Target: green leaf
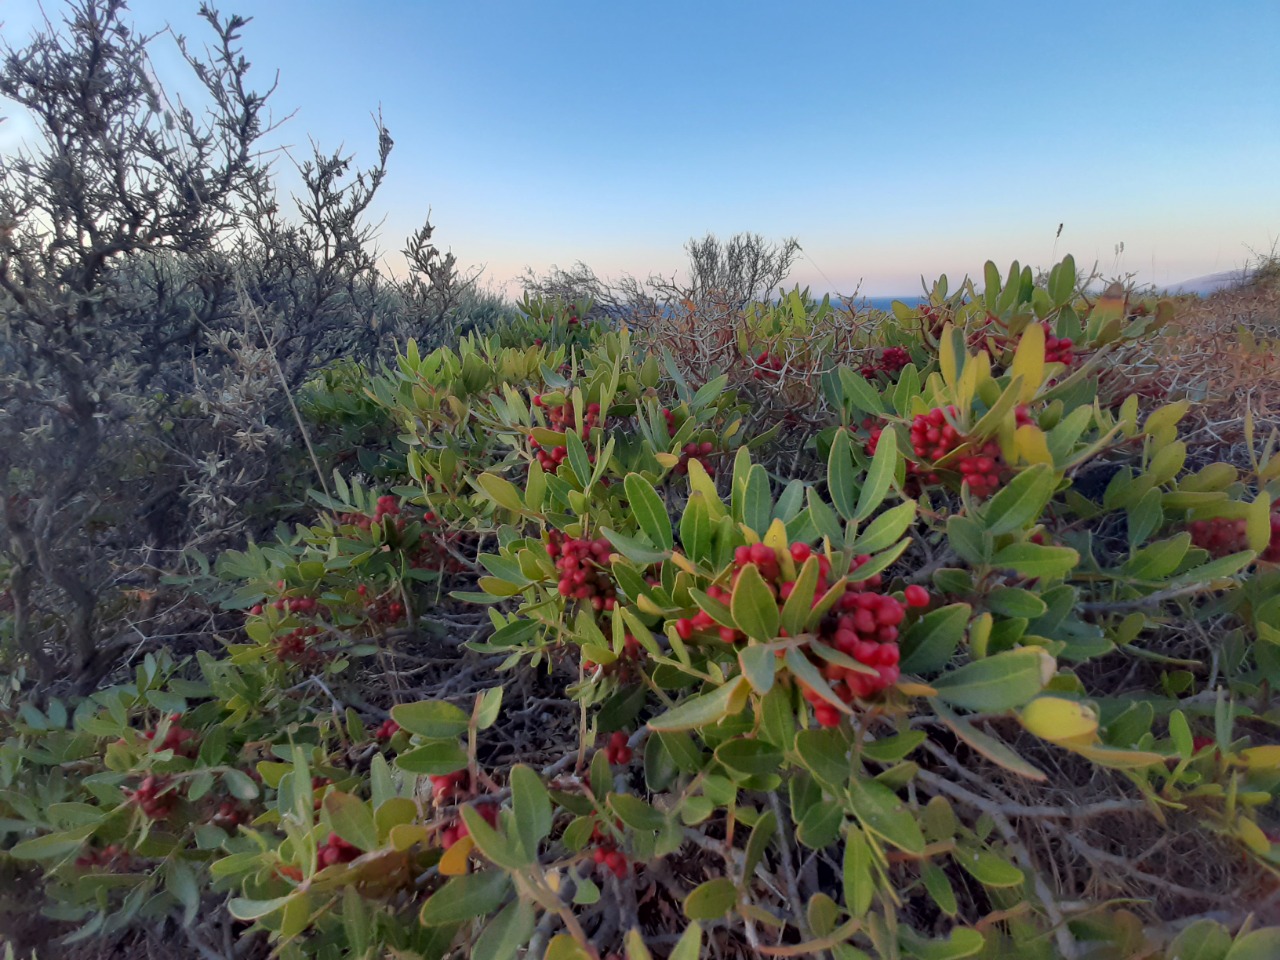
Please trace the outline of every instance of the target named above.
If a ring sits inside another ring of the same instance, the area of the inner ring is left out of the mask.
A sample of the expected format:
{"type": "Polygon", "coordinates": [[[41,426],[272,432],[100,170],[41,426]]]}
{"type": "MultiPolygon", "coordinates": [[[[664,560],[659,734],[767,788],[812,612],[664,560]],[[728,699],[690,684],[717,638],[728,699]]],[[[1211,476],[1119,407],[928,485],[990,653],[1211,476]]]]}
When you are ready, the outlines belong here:
{"type": "Polygon", "coordinates": [[[434,740],[444,740],[460,736],[468,731],[469,719],[466,713],[453,704],[442,701],[424,701],[414,703],[394,705],[391,709],[391,717],[399,726],[410,733],[434,740]]]}
{"type": "Polygon", "coordinates": [[[500,713],[504,690],[503,686],[499,685],[490,688],[477,696],[478,707],[476,711],[477,729],[482,730],[490,728],[497,720],[500,713]]]}
{"type": "Polygon", "coordinates": [[[790,636],[796,636],[803,632],[812,607],[819,578],[820,563],[816,556],[810,556],[801,567],[795,581],[792,592],[784,603],[781,613],[781,624],[787,631],[790,636]]]}
{"type": "Polygon", "coordinates": [[[740,711],[745,704],[750,691],[750,686],[744,677],[739,676],[728,681],[713,692],[688,699],[648,722],[649,729],[659,732],[679,731],[702,728],[740,711]]]}
{"type": "Polygon", "coordinates": [[[228,911],[234,918],[244,921],[253,921],[270,915],[281,909],[299,895],[295,893],[287,896],[266,900],[258,900],[247,898],[232,898],[227,905],[228,911]]]}
{"type": "Polygon", "coordinates": [[[986,598],[986,604],[991,611],[1005,617],[1034,619],[1046,613],[1048,608],[1044,600],[1034,593],[1023,588],[999,587],[992,591],[986,598]]]}
{"type": "Polygon", "coordinates": [[[897,542],[916,519],[917,503],[913,500],[907,500],[879,514],[856,539],[853,549],[855,553],[872,554],[888,547],[897,542]]]}
{"type": "Polygon", "coordinates": [[[606,527],[600,531],[621,554],[632,562],[644,566],[661,562],[669,557],[670,552],[655,549],[637,538],[624,535],[606,527]]]}
{"type": "Polygon", "coordinates": [[[908,628],[901,641],[902,660],[901,668],[904,673],[931,673],[944,668],[955,654],[963,637],[972,611],[968,604],[952,604],[930,612],[908,628]]]}
{"type": "Polygon", "coordinates": [[[778,826],[777,815],[770,809],[762,815],[752,830],[746,849],[742,875],[746,877],[754,877],[756,866],[761,862],[770,843],[777,832],[778,826]]]}
{"type": "Polygon", "coordinates": [[[32,860],[57,859],[78,851],[86,839],[93,835],[98,826],[94,823],[85,825],[69,830],[56,832],[19,842],[6,853],[15,859],[32,860]]]}
{"type": "Polygon", "coordinates": [[[490,498],[499,506],[511,511],[519,513],[523,512],[524,506],[518,489],[507,480],[490,473],[483,473],[473,481],[480,491],[490,498]]]}
{"type": "Polygon", "coordinates": [[[512,807],[517,832],[526,852],[531,859],[536,858],[540,842],[550,834],[552,822],[552,809],[549,795],[540,777],[529,766],[518,764],[511,769],[509,780],[512,791],[512,807]]]}
{"type": "Polygon", "coordinates": [[[762,534],[769,527],[772,516],[772,501],[768,474],[762,465],[756,464],[751,467],[743,495],[742,507],[743,511],[742,520],[748,527],[762,534]]]}
{"type": "Polygon", "coordinates": [[[875,890],[872,868],[872,858],[870,846],[863,832],[856,827],[850,826],[847,836],[843,864],[843,889],[846,907],[853,917],[862,918],[870,908],[875,890]]]}
{"type": "Polygon", "coordinates": [[[1019,886],[1026,880],[1020,869],[990,851],[964,847],[959,847],[953,853],[953,857],[967,872],[984,885],[993,888],[1001,888],[1019,886]]]}
{"type": "Polygon", "coordinates": [[[686,930],[669,956],[668,960],[699,960],[702,938],[702,932],[699,925],[695,920],[686,930]]]}
{"type": "Polygon", "coordinates": [[[965,665],[933,680],[932,684],[940,700],[975,711],[997,712],[1021,706],[1040,693],[1045,683],[1044,673],[1053,660],[1040,648],[1022,648],[1003,652],[965,665]]]}
{"type": "Polygon", "coordinates": [[[763,696],[769,692],[774,683],[778,662],[775,652],[770,646],[758,644],[750,644],[740,648],[738,654],[739,663],[743,674],[757,694],[763,696]]]}
{"type": "Polygon", "coordinates": [[[916,960],[959,960],[979,954],[986,945],[985,937],[975,929],[959,927],[953,928],[948,939],[928,939],[921,937],[909,928],[904,926],[899,928],[899,938],[908,955],[916,960]]]}
{"type": "Polygon", "coordinates": [[[472,804],[461,808],[460,813],[470,835],[481,853],[492,862],[510,872],[515,872],[528,868],[533,861],[532,857],[526,854],[518,840],[514,840],[502,832],[492,827],[472,804]]]}
{"type": "Polygon", "coordinates": [[[839,837],[840,828],[845,818],[845,812],[842,805],[833,801],[823,800],[814,804],[806,810],[797,827],[796,837],[805,846],[815,850],[824,849],[835,843],[839,837]]]}
{"type": "Polygon", "coordinates": [[[470,955],[471,960],[513,960],[532,935],[536,926],[537,916],[534,906],[522,900],[516,900],[505,906],[488,925],[475,943],[470,955]]]}
{"type": "Polygon", "coordinates": [[[897,439],[896,431],[887,428],[882,433],[858,499],[857,507],[851,519],[859,522],[870,516],[881,504],[892,483],[898,462],[897,439]]]}
{"type": "Polygon", "coordinates": [[[1280,955],[1280,927],[1270,927],[1251,932],[1238,938],[1227,954],[1225,960],[1273,960],[1280,955]]]}
{"type": "Polygon", "coordinates": [[[885,412],[884,406],[878,391],[864,378],[846,365],[839,368],[840,381],[845,400],[860,412],[874,416],[882,416],[885,412]]]}
{"type": "Polygon", "coordinates": [[[767,642],[776,638],[779,624],[779,613],[776,600],[763,580],[756,565],[752,563],[743,568],[739,575],[731,597],[730,607],[737,626],[750,637],[761,642],[767,642]]]}
{"type": "Polygon", "coordinates": [[[424,775],[441,775],[455,772],[467,766],[467,754],[455,740],[431,742],[397,755],[395,762],[397,768],[409,773],[424,775]]]}
{"type": "Polygon", "coordinates": [[[1047,546],[1029,542],[1009,544],[992,558],[991,565],[1003,569],[1009,569],[1022,576],[1032,578],[1049,578],[1066,574],[1073,570],[1079,562],[1079,554],[1073,549],[1067,547],[1047,546]]]}
{"type": "Polygon", "coordinates": [[[237,799],[248,800],[255,799],[259,794],[259,790],[256,784],[248,775],[238,769],[225,769],[222,774],[223,782],[230,794],[237,799]]]}
{"type": "Polygon", "coordinates": [[[1232,938],[1226,929],[1218,922],[1208,919],[1202,919],[1196,921],[1181,931],[1168,947],[1168,956],[1186,960],[1224,960],[1232,945],[1232,938]]]}
{"type": "Polygon", "coordinates": [[[864,829],[909,854],[920,855],[925,848],[925,840],[913,813],[890,788],[876,781],[855,782],[851,785],[850,802],[854,813],[864,829]]]}
{"type": "Polygon", "coordinates": [[[663,551],[673,550],[674,543],[671,522],[665,504],[649,482],[637,473],[629,473],[624,480],[624,486],[631,510],[641,531],[649,538],[650,542],[663,551]]]}
{"type": "Polygon", "coordinates": [[[691,495],[682,515],[680,527],[681,543],[686,555],[696,563],[703,563],[708,561],[712,540],[712,523],[710,514],[703,494],[695,491],[691,495]]]}
{"type": "Polygon", "coordinates": [[[373,811],[368,803],[350,794],[331,788],[324,797],[323,806],[333,830],[341,838],[364,852],[368,852],[379,848],[378,837],[373,811]]]}
{"type": "Polygon", "coordinates": [[[623,823],[636,830],[651,831],[662,829],[667,820],[662,813],[643,800],[631,794],[610,793],[608,797],[609,806],[623,823]]]}
{"type": "Polygon", "coordinates": [[[1040,516],[1056,488],[1057,478],[1052,468],[1046,464],[1036,464],[1021,471],[1001,490],[993,496],[982,512],[982,521],[988,533],[995,536],[1011,533],[1034,524],[1040,516]]]}
{"type": "Polygon", "coordinates": [[[737,902],[737,890],[733,882],[725,878],[718,878],[700,884],[686,897],[684,908],[686,915],[692,920],[713,920],[721,918],[731,911],[737,902]]]}
{"type": "Polygon", "coordinates": [[[852,519],[857,508],[856,498],[858,491],[851,444],[848,431],[841,427],[836,433],[833,439],[828,458],[828,490],[833,504],[841,516],[846,520],[852,519]]]}
{"type": "Polygon", "coordinates": [[[750,738],[735,738],[720,745],[715,751],[715,758],[726,767],[737,772],[751,776],[766,774],[776,772],[783,760],[782,752],[774,746],[763,741],[750,738]]]}
{"type": "Polygon", "coordinates": [[[501,871],[491,870],[452,878],[437,890],[423,905],[419,919],[424,926],[435,926],[460,923],[492,912],[502,905],[510,892],[511,884],[509,877],[501,871]]]}
{"type": "Polygon", "coordinates": [[[565,443],[569,464],[580,486],[585,490],[589,484],[593,473],[586,449],[581,438],[575,430],[568,430],[565,437],[565,443]]]}
{"type": "Polygon", "coordinates": [[[922,867],[922,879],[926,889],[940,910],[948,916],[954,917],[958,911],[958,903],[953,889],[944,871],[933,863],[925,862],[922,867]]]}

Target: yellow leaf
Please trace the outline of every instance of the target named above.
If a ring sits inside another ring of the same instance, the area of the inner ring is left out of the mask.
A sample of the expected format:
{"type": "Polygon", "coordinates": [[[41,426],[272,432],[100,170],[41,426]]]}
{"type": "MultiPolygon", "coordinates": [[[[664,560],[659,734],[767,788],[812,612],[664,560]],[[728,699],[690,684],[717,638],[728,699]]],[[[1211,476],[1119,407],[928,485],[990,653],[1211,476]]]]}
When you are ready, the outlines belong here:
{"type": "Polygon", "coordinates": [[[676,552],[671,555],[670,559],[673,564],[679,568],[691,574],[697,574],[697,568],[689,558],[678,552],[676,552]]]}
{"type": "Polygon", "coordinates": [[[796,577],[795,563],[789,552],[787,535],[785,525],[781,519],[775,518],[770,525],[763,539],[763,543],[774,551],[780,565],[784,580],[789,581],[794,581],[796,577]]]}
{"type": "Polygon", "coordinates": [[[655,458],[663,468],[668,469],[674,468],[679,463],[680,459],[677,455],[669,453],[656,453],[655,458]]]}
{"type": "Polygon", "coordinates": [[[469,836],[463,836],[445,851],[439,863],[439,873],[444,876],[459,876],[465,874],[468,869],[468,858],[471,851],[474,847],[474,840],[469,836]]]}
{"type": "Polygon", "coordinates": [[[1242,816],[1236,823],[1236,833],[1239,838],[1249,849],[1258,854],[1267,854],[1271,848],[1271,843],[1266,835],[1254,821],[1242,816]]]}
{"type": "Polygon", "coordinates": [[[650,598],[643,594],[641,594],[635,598],[635,606],[643,613],[650,615],[662,615],[664,612],[663,608],[659,606],[650,598]]]}
{"type": "Polygon", "coordinates": [[[1280,769],[1280,745],[1266,745],[1244,749],[1240,751],[1240,757],[1249,769],[1280,769]]]}
{"type": "Polygon", "coordinates": [[[946,384],[954,390],[958,384],[960,368],[953,335],[953,327],[949,322],[944,326],[939,343],[939,369],[946,384]]]}
{"type": "Polygon", "coordinates": [[[1030,464],[1042,463],[1053,467],[1053,458],[1048,446],[1045,434],[1035,424],[1026,424],[1017,428],[1014,437],[1014,444],[1017,458],[1021,461],[1030,464]]]}
{"type": "Polygon", "coordinates": [[[714,480],[709,476],[700,461],[696,459],[690,459],[688,463],[688,475],[691,491],[702,493],[712,521],[716,521],[727,514],[723,503],[720,499],[714,480]]]}
{"type": "Polygon", "coordinates": [[[407,851],[417,843],[425,843],[429,838],[429,832],[426,827],[420,824],[398,824],[390,829],[389,838],[392,848],[399,852],[407,851]]]}
{"type": "Polygon", "coordinates": [[[1022,332],[1009,373],[1013,379],[1021,377],[1020,402],[1025,403],[1032,399],[1043,383],[1045,360],[1045,331],[1039,323],[1032,323],[1022,332]]]}
{"type": "Polygon", "coordinates": [[[1029,732],[1045,740],[1056,743],[1088,744],[1096,739],[1098,720],[1096,713],[1086,705],[1072,700],[1049,696],[1041,696],[1033,700],[1022,709],[1020,718],[1023,725],[1029,732]]]}

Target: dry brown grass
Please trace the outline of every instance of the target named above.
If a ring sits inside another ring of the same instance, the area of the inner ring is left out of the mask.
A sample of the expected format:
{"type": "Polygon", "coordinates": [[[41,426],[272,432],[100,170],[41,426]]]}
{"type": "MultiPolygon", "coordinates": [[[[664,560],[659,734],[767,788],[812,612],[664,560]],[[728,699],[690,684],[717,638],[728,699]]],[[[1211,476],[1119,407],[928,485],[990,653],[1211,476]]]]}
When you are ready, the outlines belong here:
{"type": "Polygon", "coordinates": [[[1280,275],[1280,270],[1259,269],[1251,281],[1204,298],[1187,297],[1180,300],[1175,318],[1152,345],[1149,361],[1153,366],[1149,375],[1172,398],[1186,397],[1194,402],[1187,423],[1193,429],[1187,439],[1194,449],[1196,444],[1211,446],[1215,456],[1237,461],[1248,458],[1243,446],[1246,410],[1252,412],[1257,437],[1264,438],[1274,429],[1280,429],[1280,275]]]}

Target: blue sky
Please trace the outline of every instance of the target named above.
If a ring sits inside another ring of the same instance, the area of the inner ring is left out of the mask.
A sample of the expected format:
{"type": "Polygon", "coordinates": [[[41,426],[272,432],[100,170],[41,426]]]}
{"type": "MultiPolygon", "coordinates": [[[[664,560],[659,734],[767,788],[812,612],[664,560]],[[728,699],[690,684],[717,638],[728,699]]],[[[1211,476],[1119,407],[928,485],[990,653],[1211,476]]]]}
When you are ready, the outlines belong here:
{"type": "MultiPolygon", "coordinates": [[[[913,293],[922,274],[979,272],[984,259],[1047,265],[1062,254],[1164,284],[1235,267],[1280,236],[1280,4],[1275,0],[1039,3],[939,2],[508,2],[220,0],[221,9],[252,16],[243,44],[264,85],[279,68],[278,113],[297,112],[277,137],[301,156],[309,138],[371,158],[375,142],[370,112],[380,107],[397,146],[377,209],[388,266],[397,267],[396,250],[430,207],[438,241],[509,289],[523,270],[583,260],[603,275],[678,271],[690,236],[746,230],[799,238],[805,253],[791,279],[823,289],[879,295],[913,293]]],[[[167,21],[196,39],[195,1],[132,0],[137,25],[154,30],[167,21]]],[[[35,0],[0,0],[5,36],[18,44],[39,11],[35,0]]],[[[161,78],[184,90],[172,45],[159,40],[153,56],[161,78]]],[[[22,123],[6,123],[3,143],[23,135],[22,123]]]]}

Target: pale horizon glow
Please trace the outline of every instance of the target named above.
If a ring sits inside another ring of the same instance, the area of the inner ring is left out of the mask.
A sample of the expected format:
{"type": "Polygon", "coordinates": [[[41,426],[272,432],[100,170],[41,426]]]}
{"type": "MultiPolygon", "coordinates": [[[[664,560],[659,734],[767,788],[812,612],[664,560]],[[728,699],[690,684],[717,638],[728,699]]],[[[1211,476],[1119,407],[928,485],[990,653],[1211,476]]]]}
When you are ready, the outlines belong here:
{"type": "MultiPolygon", "coordinates": [[[[1070,252],[1081,265],[1163,286],[1239,267],[1280,238],[1280,56],[1280,5],[1270,0],[1213,5],[1181,0],[1072,4],[814,2],[786,5],[746,2],[611,4],[384,0],[361,6],[330,0],[221,0],[223,10],[253,17],[241,40],[261,89],[280,71],[275,112],[295,115],[275,137],[298,158],[312,137],[330,151],[344,144],[366,165],[375,153],[372,113],[379,108],[396,144],[374,214],[388,271],[403,268],[398,249],[431,209],[436,240],[466,264],[485,265],[485,283],[516,296],[523,272],[585,262],[602,277],[678,273],[690,237],[751,231],[772,239],[795,235],[804,250],[789,280],[817,292],[911,295],[940,274],[980,276],[985,260],[1045,267],[1070,252]]],[[[132,0],[132,17],[148,33],[168,23],[194,41],[205,39],[195,1],[132,0]]],[[[0,0],[5,39],[20,47],[41,14],[37,0],[0,0]]],[[[172,95],[192,92],[171,39],[161,37],[152,49],[155,70],[172,95]]],[[[13,114],[0,128],[0,150],[10,150],[33,130],[13,114]]],[[[43,0],[45,13],[61,16],[59,0],[43,0]]]]}

